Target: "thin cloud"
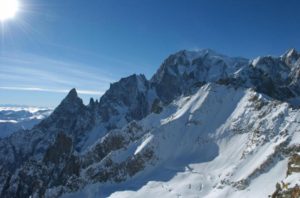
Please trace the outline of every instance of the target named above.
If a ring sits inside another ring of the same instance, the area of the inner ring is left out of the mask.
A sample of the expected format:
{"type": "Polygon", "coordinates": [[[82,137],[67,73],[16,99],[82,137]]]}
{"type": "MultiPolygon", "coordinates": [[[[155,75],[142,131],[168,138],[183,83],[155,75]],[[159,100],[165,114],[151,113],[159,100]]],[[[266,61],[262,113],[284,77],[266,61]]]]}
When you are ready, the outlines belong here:
{"type": "Polygon", "coordinates": [[[76,63],[67,60],[63,61],[30,54],[15,54],[12,56],[0,56],[0,82],[2,89],[20,91],[43,91],[59,93],[67,93],[71,88],[76,87],[79,93],[87,95],[101,95],[109,86],[109,84],[115,81],[113,77],[100,67],[93,67],[80,63],[76,63]],[[98,90],[100,91],[93,91],[98,90]]]}
{"type": "MultiPolygon", "coordinates": [[[[63,89],[49,89],[45,88],[31,87],[0,87],[0,89],[5,90],[22,91],[34,91],[41,92],[58,93],[67,93],[71,90],[63,89]]],[[[103,92],[96,91],[92,90],[79,90],[81,89],[77,90],[78,93],[84,95],[92,95],[99,96],[103,95],[103,92]]]]}

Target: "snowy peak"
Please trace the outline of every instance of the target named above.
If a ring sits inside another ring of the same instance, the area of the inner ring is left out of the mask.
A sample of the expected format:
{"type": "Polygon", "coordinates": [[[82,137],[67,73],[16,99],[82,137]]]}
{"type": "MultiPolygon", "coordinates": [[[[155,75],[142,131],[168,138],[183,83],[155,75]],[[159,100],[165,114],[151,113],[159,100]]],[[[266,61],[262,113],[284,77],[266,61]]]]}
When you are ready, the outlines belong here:
{"type": "Polygon", "coordinates": [[[291,58],[291,57],[295,57],[299,56],[299,55],[296,49],[294,48],[292,48],[290,49],[283,54],[282,57],[291,58]]]}
{"type": "Polygon", "coordinates": [[[293,65],[299,60],[300,56],[300,55],[295,48],[291,48],[293,49],[288,50],[285,54],[281,56],[283,60],[284,60],[286,64],[291,66],[293,65]]]}
{"type": "Polygon", "coordinates": [[[155,74],[151,79],[152,87],[155,87],[157,94],[164,103],[168,103],[170,102],[180,95],[188,93],[194,89],[196,89],[208,82],[216,82],[220,80],[225,79],[233,75],[237,71],[248,64],[249,60],[241,58],[233,58],[222,55],[208,49],[196,51],[190,51],[184,50],[176,53],[168,57],[163,63],[155,74]]]}
{"type": "Polygon", "coordinates": [[[299,56],[297,55],[299,55],[296,49],[294,48],[290,49],[287,53],[287,57],[299,56]]]}
{"type": "Polygon", "coordinates": [[[202,59],[213,59],[211,58],[225,59],[229,58],[228,56],[218,53],[211,49],[203,49],[199,50],[192,50],[194,51],[186,50],[182,50],[169,56],[165,61],[165,63],[170,64],[181,64],[185,65],[185,63],[188,64],[192,64],[193,60],[201,58],[202,59]]]}

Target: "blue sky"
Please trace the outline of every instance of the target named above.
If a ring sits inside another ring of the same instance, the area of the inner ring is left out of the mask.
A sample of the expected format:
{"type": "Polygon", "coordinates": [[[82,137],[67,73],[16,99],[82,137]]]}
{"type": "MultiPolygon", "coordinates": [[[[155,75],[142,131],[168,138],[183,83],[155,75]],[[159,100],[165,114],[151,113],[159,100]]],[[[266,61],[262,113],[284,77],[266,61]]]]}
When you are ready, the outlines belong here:
{"type": "Polygon", "coordinates": [[[76,87],[85,102],[91,97],[98,98],[106,91],[110,83],[133,73],[144,73],[149,79],[167,56],[181,49],[195,49],[210,48],[222,53],[232,56],[241,56],[252,58],[261,55],[279,55],[290,48],[300,49],[300,17],[299,13],[300,1],[296,0],[86,0],[20,0],[22,7],[16,18],[2,23],[0,27],[1,38],[0,43],[0,104],[21,104],[43,106],[56,106],[71,88],[76,87]]]}

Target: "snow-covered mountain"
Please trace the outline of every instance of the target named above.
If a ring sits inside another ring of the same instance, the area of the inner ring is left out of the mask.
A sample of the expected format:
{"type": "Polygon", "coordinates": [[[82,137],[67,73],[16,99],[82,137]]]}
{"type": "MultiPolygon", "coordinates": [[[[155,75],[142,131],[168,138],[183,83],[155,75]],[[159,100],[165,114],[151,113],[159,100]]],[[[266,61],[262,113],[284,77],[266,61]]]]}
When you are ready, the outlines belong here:
{"type": "Polygon", "coordinates": [[[107,92],[98,100],[91,99],[89,105],[84,105],[74,88],[51,114],[30,130],[16,132],[10,136],[0,140],[0,187],[1,197],[181,197],[267,197],[271,195],[275,197],[299,197],[300,162],[299,105],[299,80],[300,54],[293,48],[279,57],[265,56],[250,60],[242,58],[234,58],[219,54],[211,50],[189,51],[181,51],[168,57],[149,81],[142,75],[132,75],[112,84],[107,92]]]}
{"type": "Polygon", "coordinates": [[[0,138],[6,137],[7,136],[21,129],[30,129],[39,122],[51,114],[52,110],[48,108],[34,107],[25,106],[13,105],[0,105],[0,138]]]}

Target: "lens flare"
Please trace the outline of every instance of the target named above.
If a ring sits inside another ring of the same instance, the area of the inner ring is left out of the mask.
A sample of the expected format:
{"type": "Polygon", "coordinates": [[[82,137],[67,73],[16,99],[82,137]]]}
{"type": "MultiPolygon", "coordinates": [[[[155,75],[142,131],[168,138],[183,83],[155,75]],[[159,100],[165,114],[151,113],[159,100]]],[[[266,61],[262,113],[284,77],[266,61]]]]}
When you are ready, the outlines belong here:
{"type": "Polygon", "coordinates": [[[0,21],[3,21],[14,18],[19,9],[19,1],[17,0],[0,0],[0,21]]]}

